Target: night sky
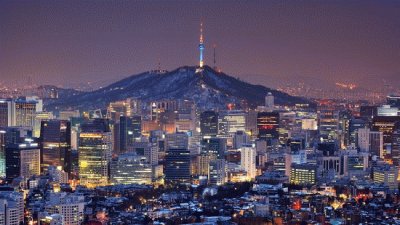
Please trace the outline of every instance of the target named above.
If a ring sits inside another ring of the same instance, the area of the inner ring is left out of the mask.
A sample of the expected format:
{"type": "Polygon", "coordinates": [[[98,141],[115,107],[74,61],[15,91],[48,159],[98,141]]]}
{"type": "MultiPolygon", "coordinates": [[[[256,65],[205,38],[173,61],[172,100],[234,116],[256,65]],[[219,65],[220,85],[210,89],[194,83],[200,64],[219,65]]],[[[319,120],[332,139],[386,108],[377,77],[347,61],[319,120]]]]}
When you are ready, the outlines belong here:
{"type": "Polygon", "coordinates": [[[217,44],[217,66],[227,73],[255,83],[260,83],[268,86],[268,78],[289,79],[304,76],[330,81],[356,82],[370,87],[374,85],[376,78],[384,79],[390,82],[398,82],[400,77],[400,1],[220,1],[93,1],[0,1],[0,72],[1,82],[7,84],[23,84],[29,75],[36,84],[54,84],[68,86],[74,86],[91,81],[97,84],[107,84],[127,76],[157,68],[160,62],[163,69],[171,70],[183,65],[198,65],[199,22],[203,19],[205,28],[206,64],[213,66],[212,51],[213,44],[217,44]]]}

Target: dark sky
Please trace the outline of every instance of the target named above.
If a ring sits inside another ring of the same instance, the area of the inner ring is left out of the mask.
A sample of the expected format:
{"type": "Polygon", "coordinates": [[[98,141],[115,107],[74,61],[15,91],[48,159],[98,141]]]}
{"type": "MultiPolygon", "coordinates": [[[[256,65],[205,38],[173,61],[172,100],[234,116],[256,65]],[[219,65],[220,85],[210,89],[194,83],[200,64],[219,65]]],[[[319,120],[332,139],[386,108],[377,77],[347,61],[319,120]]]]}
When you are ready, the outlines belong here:
{"type": "Polygon", "coordinates": [[[0,1],[0,72],[1,82],[8,84],[24,83],[30,75],[36,83],[75,85],[91,81],[97,84],[106,84],[124,77],[157,68],[158,61],[164,69],[170,70],[183,65],[194,65],[198,63],[198,49],[199,23],[202,18],[205,26],[206,64],[212,65],[212,44],[217,44],[217,65],[225,72],[253,82],[268,85],[265,81],[272,78],[283,79],[305,76],[331,81],[354,81],[371,86],[375,83],[373,77],[396,83],[400,77],[400,1],[260,1],[114,1],[0,1]]]}

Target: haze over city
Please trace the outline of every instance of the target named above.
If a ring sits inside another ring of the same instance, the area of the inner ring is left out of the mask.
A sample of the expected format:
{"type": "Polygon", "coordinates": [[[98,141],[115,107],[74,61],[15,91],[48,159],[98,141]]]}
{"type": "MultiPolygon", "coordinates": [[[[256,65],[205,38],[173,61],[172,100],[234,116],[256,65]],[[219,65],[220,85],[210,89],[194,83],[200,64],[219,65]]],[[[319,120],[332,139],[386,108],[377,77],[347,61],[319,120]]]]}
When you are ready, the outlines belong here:
{"type": "Polygon", "coordinates": [[[236,1],[232,2],[198,1],[134,1],[99,1],[93,2],[71,1],[0,1],[0,75],[4,84],[26,84],[28,79],[37,84],[52,84],[70,87],[77,87],[90,81],[97,86],[106,85],[125,77],[161,67],[167,70],[171,70],[183,65],[197,65],[197,46],[200,20],[204,22],[205,48],[205,63],[213,67],[213,45],[216,44],[216,64],[221,70],[250,82],[270,86],[286,80],[317,79],[327,83],[347,82],[371,88],[385,84],[397,84],[400,73],[400,21],[398,17],[400,9],[400,2],[396,1],[303,1],[236,1]]]}

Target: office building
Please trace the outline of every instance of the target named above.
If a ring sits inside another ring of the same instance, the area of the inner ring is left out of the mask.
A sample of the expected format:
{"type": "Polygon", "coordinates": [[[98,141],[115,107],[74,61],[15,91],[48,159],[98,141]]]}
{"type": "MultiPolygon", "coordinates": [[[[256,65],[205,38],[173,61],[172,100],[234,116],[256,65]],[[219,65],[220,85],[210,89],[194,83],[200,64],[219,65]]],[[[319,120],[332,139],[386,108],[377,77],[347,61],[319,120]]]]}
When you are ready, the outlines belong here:
{"type": "Polygon", "coordinates": [[[383,158],[383,133],[379,131],[372,131],[368,128],[359,128],[357,132],[357,145],[362,152],[367,152],[378,157],[383,158]]]}
{"type": "Polygon", "coordinates": [[[392,135],[395,128],[395,124],[400,121],[400,116],[377,116],[373,118],[372,123],[372,130],[375,131],[382,132],[383,134],[383,156],[387,155],[385,154],[390,154],[392,149],[392,135]]]}
{"type": "Polygon", "coordinates": [[[224,159],[226,150],[227,148],[226,139],[222,138],[208,138],[202,140],[202,146],[201,153],[203,154],[212,155],[210,154],[216,155],[218,159],[224,159]]]}
{"type": "Polygon", "coordinates": [[[119,140],[118,140],[120,145],[119,150],[119,152],[126,152],[129,146],[131,146],[135,141],[141,137],[141,116],[135,116],[137,115],[129,117],[125,116],[121,116],[119,120],[119,130],[118,134],[119,136],[119,140]]]}
{"type": "Polygon", "coordinates": [[[373,168],[373,180],[374,182],[383,184],[387,186],[392,190],[396,190],[398,189],[399,181],[397,180],[398,176],[398,172],[399,172],[397,167],[388,165],[382,165],[373,168]]]}
{"type": "Polygon", "coordinates": [[[318,116],[318,127],[320,136],[325,140],[332,140],[337,138],[337,134],[339,123],[339,114],[338,112],[332,104],[327,103],[325,104],[320,104],[317,110],[318,116]]]}
{"type": "Polygon", "coordinates": [[[240,164],[243,169],[247,172],[247,179],[249,180],[253,180],[257,174],[256,173],[256,151],[255,147],[251,146],[252,145],[248,145],[240,148],[241,158],[241,162],[240,164]]]}
{"type": "Polygon", "coordinates": [[[109,127],[108,120],[100,119],[95,119],[82,124],[81,131],[79,135],[79,168],[80,184],[92,188],[99,186],[107,185],[109,177],[109,163],[111,159],[112,145],[112,135],[109,127]]]}
{"type": "Polygon", "coordinates": [[[244,145],[248,143],[250,138],[249,137],[246,133],[247,132],[241,131],[237,131],[234,135],[233,143],[233,147],[236,149],[238,149],[242,147],[244,145]]]}
{"type": "Polygon", "coordinates": [[[71,172],[71,123],[66,120],[49,120],[47,121],[42,121],[41,128],[41,133],[40,137],[41,143],[42,165],[43,171],[47,171],[47,167],[51,165],[51,166],[60,167],[67,172],[71,172]]]}
{"type": "Polygon", "coordinates": [[[171,148],[180,149],[188,149],[189,145],[189,138],[187,133],[181,132],[176,132],[178,133],[166,134],[165,137],[165,144],[167,149],[171,148]]]}
{"type": "Polygon", "coordinates": [[[222,185],[225,183],[226,175],[226,163],[224,159],[218,159],[210,161],[209,165],[209,169],[208,174],[209,184],[214,185],[222,185]]]}
{"type": "Polygon", "coordinates": [[[245,131],[246,127],[246,115],[243,111],[237,110],[231,110],[218,114],[220,115],[219,120],[219,134],[233,134],[238,131],[245,131]]]}
{"type": "Polygon", "coordinates": [[[266,140],[269,145],[271,145],[272,141],[275,140],[275,141],[279,139],[279,112],[259,112],[257,116],[257,120],[258,138],[264,140],[266,140]]]}
{"type": "Polygon", "coordinates": [[[124,153],[115,158],[111,161],[110,172],[111,180],[111,184],[151,184],[153,175],[152,172],[152,165],[150,164],[145,156],[141,156],[134,153],[124,153]]]}
{"type": "Polygon", "coordinates": [[[205,111],[200,114],[200,128],[201,134],[203,137],[206,136],[214,137],[215,136],[218,134],[218,113],[214,111],[205,111]]]}
{"type": "Polygon", "coordinates": [[[317,167],[316,165],[308,164],[292,164],[291,167],[290,176],[289,181],[290,179],[290,183],[300,185],[311,185],[316,183],[317,171],[317,167]]]}
{"type": "Polygon", "coordinates": [[[387,101],[387,104],[393,107],[399,107],[400,109],[400,96],[392,95],[390,95],[386,97],[387,101]]]}
{"type": "Polygon", "coordinates": [[[11,191],[0,191],[0,224],[9,225],[17,225],[24,224],[24,201],[23,194],[19,192],[11,191]]]}
{"type": "Polygon", "coordinates": [[[190,151],[186,149],[182,148],[173,148],[169,147],[166,153],[165,162],[165,180],[169,182],[190,182],[191,176],[191,162],[190,151]]]}
{"type": "Polygon", "coordinates": [[[269,93],[265,96],[265,107],[270,110],[273,110],[274,108],[274,97],[271,92],[267,92],[269,93]]]}
{"type": "Polygon", "coordinates": [[[22,177],[27,180],[34,175],[40,175],[40,151],[39,144],[31,139],[27,138],[25,142],[13,143],[7,144],[5,149],[6,155],[6,180],[10,182],[15,178],[22,177]]]}
{"type": "Polygon", "coordinates": [[[51,193],[44,207],[45,207],[44,211],[50,214],[57,214],[62,215],[63,220],[63,224],[74,225],[80,225],[84,222],[84,217],[85,203],[85,196],[72,193],[62,192],[57,193],[51,193]]]}

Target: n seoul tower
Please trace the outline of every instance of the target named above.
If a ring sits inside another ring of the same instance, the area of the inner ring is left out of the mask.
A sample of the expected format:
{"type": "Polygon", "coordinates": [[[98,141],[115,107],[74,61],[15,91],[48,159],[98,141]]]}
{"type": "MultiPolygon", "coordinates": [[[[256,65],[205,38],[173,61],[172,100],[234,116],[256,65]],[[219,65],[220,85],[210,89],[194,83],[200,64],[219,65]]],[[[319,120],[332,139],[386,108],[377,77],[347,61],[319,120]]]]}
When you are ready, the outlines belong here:
{"type": "Polygon", "coordinates": [[[199,51],[199,67],[202,68],[204,64],[203,57],[203,53],[205,48],[204,45],[203,40],[204,42],[203,37],[203,24],[201,21],[200,26],[200,34],[199,51]]]}

